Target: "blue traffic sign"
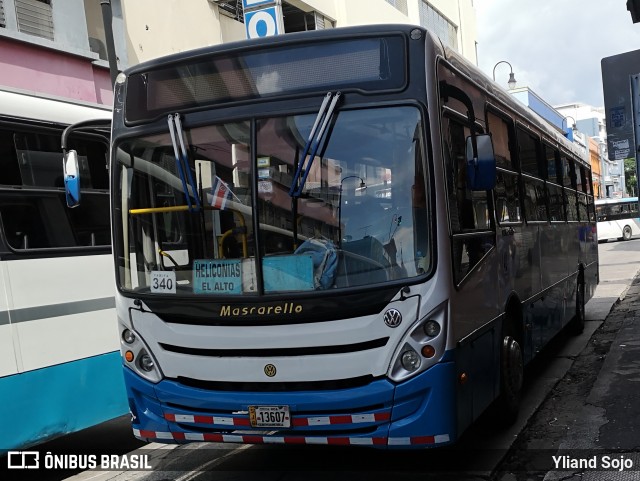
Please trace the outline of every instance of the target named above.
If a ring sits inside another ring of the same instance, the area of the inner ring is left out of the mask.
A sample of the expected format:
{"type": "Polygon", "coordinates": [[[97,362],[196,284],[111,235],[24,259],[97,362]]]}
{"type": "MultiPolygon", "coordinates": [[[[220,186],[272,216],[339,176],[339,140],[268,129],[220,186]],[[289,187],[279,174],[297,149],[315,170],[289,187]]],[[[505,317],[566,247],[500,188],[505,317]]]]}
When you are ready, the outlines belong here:
{"type": "Polygon", "coordinates": [[[252,39],[272,36],[280,34],[277,11],[276,6],[251,12],[245,12],[245,23],[247,34],[247,38],[252,39]]]}

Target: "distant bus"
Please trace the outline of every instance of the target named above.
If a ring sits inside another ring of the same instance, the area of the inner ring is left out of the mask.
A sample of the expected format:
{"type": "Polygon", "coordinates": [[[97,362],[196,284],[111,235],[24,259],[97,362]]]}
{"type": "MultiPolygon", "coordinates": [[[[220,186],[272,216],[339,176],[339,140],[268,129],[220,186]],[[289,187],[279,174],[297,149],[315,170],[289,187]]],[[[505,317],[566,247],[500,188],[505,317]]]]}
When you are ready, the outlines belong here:
{"type": "Polygon", "coordinates": [[[110,119],[111,111],[108,107],[69,102],[16,91],[0,90],[0,400],[0,452],[30,446],[51,438],[88,427],[126,413],[127,406],[119,359],[117,330],[113,322],[115,311],[112,284],[107,157],[109,132],[77,133],[69,141],[79,153],[83,180],[83,205],[77,209],[67,209],[62,172],[61,134],[66,125],[93,118],[110,119]]]}
{"type": "Polygon", "coordinates": [[[584,328],[584,305],[596,288],[598,255],[590,166],[569,140],[424,29],[405,25],[377,25],[291,34],[183,52],[132,67],[116,79],[110,165],[116,303],[125,378],[135,436],[144,440],[356,445],[395,448],[433,447],[452,443],[496,400],[502,422],[516,418],[525,366],[564,327],[584,328]]]}
{"type": "Polygon", "coordinates": [[[640,235],[640,215],[638,209],[638,197],[628,197],[630,198],[612,199],[599,199],[595,200],[596,212],[598,241],[617,240],[629,240],[636,235],[640,235]]]}

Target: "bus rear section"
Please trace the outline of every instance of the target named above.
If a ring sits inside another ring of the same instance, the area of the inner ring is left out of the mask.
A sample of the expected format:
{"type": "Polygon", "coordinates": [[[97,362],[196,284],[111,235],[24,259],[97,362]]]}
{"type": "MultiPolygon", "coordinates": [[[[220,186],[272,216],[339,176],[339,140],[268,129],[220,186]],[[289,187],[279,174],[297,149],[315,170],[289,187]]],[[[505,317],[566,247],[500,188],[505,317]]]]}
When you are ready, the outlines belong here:
{"type": "Polygon", "coordinates": [[[110,109],[96,105],[91,106],[0,89],[0,142],[2,174],[0,189],[0,292],[0,397],[3,407],[0,417],[0,452],[28,447],[52,438],[80,430],[126,414],[127,404],[121,372],[118,336],[114,323],[115,305],[112,283],[108,179],[108,132],[77,133],[70,138],[70,145],[78,154],[83,175],[83,205],[73,210],[67,209],[61,169],[63,157],[60,147],[61,133],[70,123],[100,118],[108,123],[111,116],[110,109]]]}

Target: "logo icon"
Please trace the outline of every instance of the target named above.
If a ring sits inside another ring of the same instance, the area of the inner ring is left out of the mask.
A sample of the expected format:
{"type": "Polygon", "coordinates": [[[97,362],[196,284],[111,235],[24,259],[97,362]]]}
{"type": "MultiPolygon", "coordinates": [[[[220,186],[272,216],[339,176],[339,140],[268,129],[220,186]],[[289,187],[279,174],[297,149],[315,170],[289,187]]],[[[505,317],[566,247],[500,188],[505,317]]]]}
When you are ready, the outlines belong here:
{"type": "Polygon", "coordinates": [[[264,368],[264,373],[269,377],[273,377],[276,375],[277,371],[275,365],[271,364],[267,364],[264,368]]]}
{"type": "Polygon", "coordinates": [[[8,469],[39,469],[39,452],[35,451],[9,451],[7,458],[8,465],[8,469]]]}
{"type": "Polygon", "coordinates": [[[390,309],[385,312],[383,319],[385,323],[388,327],[395,328],[401,324],[402,320],[402,316],[400,312],[396,309],[390,309]]]}

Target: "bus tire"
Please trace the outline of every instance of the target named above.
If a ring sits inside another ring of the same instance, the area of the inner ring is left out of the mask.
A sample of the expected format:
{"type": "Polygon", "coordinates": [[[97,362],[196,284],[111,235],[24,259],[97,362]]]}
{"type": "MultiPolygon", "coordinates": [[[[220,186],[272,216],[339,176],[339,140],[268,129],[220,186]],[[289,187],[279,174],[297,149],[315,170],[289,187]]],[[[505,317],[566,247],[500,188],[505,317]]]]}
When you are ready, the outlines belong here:
{"type": "Polygon", "coordinates": [[[499,416],[499,421],[504,425],[510,425],[517,419],[518,415],[522,391],[524,372],[523,355],[520,342],[515,334],[512,324],[506,319],[502,337],[500,357],[500,393],[497,404],[497,412],[499,416]]]}
{"type": "Polygon", "coordinates": [[[626,225],[625,226],[623,229],[623,240],[627,241],[631,239],[632,234],[632,230],[630,226],[626,225]]]}
{"type": "Polygon", "coordinates": [[[578,281],[576,292],[576,313],[574,317],[571,322],[571,330],[572,334],[577,335],[581,334],[584,330],[585,324],[585,287],[584,282],[581,275],[578,281]]]}

